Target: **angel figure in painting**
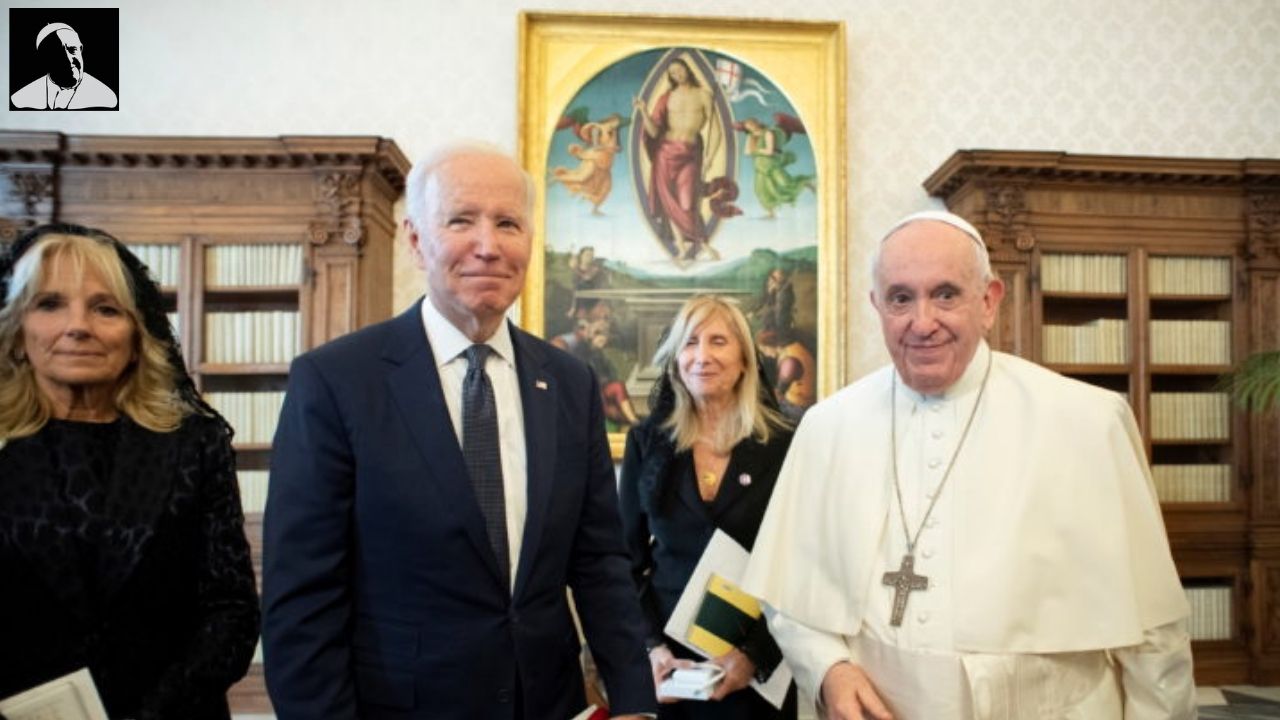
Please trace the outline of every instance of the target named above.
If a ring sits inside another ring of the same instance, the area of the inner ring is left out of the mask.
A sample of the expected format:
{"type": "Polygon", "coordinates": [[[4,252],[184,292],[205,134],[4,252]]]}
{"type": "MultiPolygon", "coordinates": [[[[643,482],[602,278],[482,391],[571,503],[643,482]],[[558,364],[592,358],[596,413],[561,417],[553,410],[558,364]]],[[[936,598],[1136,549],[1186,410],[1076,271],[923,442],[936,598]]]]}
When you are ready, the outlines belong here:
{"type": "Polygon", "coordinates": [[[800,119],[785,113],[774,113],[774,125],[768,126],[754,116],[735,124],[735,128],[747,134],[743,153],[752,159],[755,173],[754,188],[758,200],[766,212],[766,218],[775,218],[778,206],[794,203],[805,188],[816,192],[813,175],[792,175],[787,168],[796,161],[796,153],[783,149],[793,135],[805,133],[805,129],[800,119]]]}
{"type": "Polygon", "coordinates": [[[555,131],[568,129],[585,144],[573,143],[568,146],[567,152],[579,161],[577,168],[558,166],[552,169],[551,178],[565,186],[571,194],[583,198],[592,204],[592,214],[602,215],[600,208],[612,191],[612,168],[615,157],[620,150],[618,131],[629,124],[629,120],[625,120],[615,112],[598,121],[588,121],[589,111],[587,107],[577,107],[560,119],[555,131]]]}

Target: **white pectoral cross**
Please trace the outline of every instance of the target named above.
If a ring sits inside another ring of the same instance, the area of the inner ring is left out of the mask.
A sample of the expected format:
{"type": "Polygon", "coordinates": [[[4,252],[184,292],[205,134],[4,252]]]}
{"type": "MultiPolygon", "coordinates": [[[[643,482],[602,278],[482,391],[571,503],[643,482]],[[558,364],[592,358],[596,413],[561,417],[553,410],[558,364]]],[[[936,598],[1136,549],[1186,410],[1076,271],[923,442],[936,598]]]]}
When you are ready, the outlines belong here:
{"type": "Polygon", "coordinates": [[[914,563],[913,553],[904,555],[898,572],[885,572],[882,580],[883,584],[894,588],[894,597],[893,608],[890,620],[890,625],[896,627],[901,626],[910,592],[928,590],[928,577],[915,574],[913,569],[914,563]]]}

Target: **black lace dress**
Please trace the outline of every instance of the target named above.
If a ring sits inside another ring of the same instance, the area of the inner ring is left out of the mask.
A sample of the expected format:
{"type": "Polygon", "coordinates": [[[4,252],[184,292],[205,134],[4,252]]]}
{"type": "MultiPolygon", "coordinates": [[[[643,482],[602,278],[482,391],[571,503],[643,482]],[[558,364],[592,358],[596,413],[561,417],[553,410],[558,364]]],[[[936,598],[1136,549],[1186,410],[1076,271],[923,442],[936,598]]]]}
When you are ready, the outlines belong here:
{"type": "Polygon", "coordinates": [[[173,433],[153,433],[125,418],[104,424],[52,420],[34,436],[9,441],[0,451],[0,698],[88,666],[111,718],[179,718],[195,720],[228,718],[225,690],[245,673],[256,643],[259,619],[255,584],[228,438],[214,419],[192,415],[173,433]]]}

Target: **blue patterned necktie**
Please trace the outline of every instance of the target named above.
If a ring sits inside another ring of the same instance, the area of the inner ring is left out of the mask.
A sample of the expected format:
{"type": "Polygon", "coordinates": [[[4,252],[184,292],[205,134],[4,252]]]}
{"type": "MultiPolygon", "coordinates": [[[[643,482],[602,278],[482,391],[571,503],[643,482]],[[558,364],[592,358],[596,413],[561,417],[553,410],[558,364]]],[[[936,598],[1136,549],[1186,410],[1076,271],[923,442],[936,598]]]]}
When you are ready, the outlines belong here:
{"type": "Polygon", "coordinates": [[[463,451],[466,465],[479,506],[484,517],[489,541],[497,560],[499,569],[505,582],[509,583],[510,566],[496,404],[492,385],[485,371],[485,363],[492,349],[485,344],[474,344],[465,351],[468,368],[463,384],[463,451]]]}

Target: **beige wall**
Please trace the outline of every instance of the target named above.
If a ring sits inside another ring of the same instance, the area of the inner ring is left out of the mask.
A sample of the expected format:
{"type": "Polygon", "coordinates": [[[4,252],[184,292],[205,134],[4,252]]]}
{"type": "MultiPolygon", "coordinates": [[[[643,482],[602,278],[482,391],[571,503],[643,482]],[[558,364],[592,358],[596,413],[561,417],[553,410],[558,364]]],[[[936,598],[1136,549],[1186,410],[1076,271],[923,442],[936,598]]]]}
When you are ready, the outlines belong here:
{"type": "MultiPolygon", "coordinates": [[[[624,6],[635,11],[834,20],[847,22],[849,83],[850,377],[861,375],[886,360],[875,320],[866,303],[868,247],[897,216],[932,205],[919,183],[956,148],[1044,149],[1076,152],[1231,157],[1280,157],[1280,7],[1276,0],[809,0],[732,1],[634,0],[624,6]]],[[[466,134],[515,149],[516,14],[521,8],[601,12],[609,6],[583,0],[542,0],[536,3],[495,0],[369,0],[360,3],[325,0],[116,0],[104,3],[87,0],[76,5],[121,6],[121,112],[39,114],[6,112],[2,127],[93,133],[226,134],[374,134],[393,137],[412,158],[442,140],[466,134]]],[[[398,257],[395,293],[398,308],[413,300],[421,284],[403,252],[398,257]]],[[[86,69],[92,72],[92,48],[86,48],[86,69]]]]}

